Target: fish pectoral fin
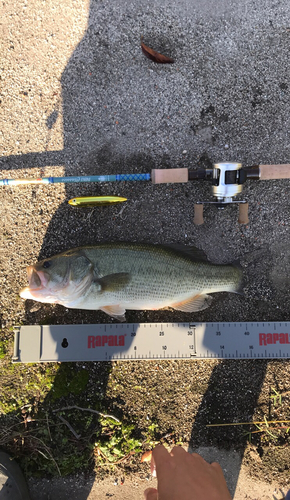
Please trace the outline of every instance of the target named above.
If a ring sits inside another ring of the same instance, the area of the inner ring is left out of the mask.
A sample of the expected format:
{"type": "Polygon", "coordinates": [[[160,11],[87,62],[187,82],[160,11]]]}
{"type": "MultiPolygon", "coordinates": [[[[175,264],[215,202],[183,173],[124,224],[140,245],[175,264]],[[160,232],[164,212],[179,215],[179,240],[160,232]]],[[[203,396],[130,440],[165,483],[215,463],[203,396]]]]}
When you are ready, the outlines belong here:
{"type": "Polygon", "coordinates": [[[109,306],[105,306],[100,308],[100,310],[101,310],[107,314],[120,321],[124,321],[126,320],[125,316],[125,312],[126,312],[125,308],[118,305],[113,305],[109,306]]]}
{"type": "Polygon", "coordinates": [[[195,312],[203,310],[209,307],[213,298],[209,295],[203,294],[199,294],[178,303],[171,304],[170,307],[171,307],[177,310],[185,312],[195,312]]]}
{"type": "Polygon", "coordinates": [[[124,273],[126,272],[122,273],[117,273],[109,275],[103,276],[102,278],[98,278],[94,281],[97,283],[101,286],[101,292],[116,292],[121,290],[130,282],[131,278],[131,277],[130,273],[124,273]]]}

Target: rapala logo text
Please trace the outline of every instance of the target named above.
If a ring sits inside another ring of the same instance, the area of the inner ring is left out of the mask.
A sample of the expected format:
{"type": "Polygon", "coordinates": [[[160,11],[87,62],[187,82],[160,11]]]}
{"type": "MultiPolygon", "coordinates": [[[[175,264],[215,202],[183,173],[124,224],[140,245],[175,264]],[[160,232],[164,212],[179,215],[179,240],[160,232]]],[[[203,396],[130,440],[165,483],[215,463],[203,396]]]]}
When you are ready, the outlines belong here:
{"type": "Polygon", "coordinates": [[[103,346],[107,346],[111,347],[118,346],[124,346],[125,344],[125,335],[99,335],[97,336],[88,336],[88,348],[93,348],[103,346]]]}
{"type": "Polygon", "coordinates": [[[290,344],[290,334],[286,333],[259,333],[259,344],[260,346],[264,346],[274,344],[290,344]]]}

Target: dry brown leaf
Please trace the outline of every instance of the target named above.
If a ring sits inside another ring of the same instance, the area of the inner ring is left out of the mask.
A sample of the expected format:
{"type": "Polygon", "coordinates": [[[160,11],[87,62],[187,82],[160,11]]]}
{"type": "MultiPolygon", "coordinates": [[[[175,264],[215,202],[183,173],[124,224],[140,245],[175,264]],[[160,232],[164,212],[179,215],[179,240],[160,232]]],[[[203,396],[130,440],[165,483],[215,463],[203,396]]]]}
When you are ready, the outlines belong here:
{"type": "Polygon", "coordinates": [[[157,63],[166,64],[171,64],[175,61],[171,58],[163,55],[154,50],[147,46],[141,41],[141,47],[142,51],[146,57],[157,63]]]}
{"type": "Polygon", "coordinates": [[[152,455],[152,451],[148,451],[144,453],[141,458],[141,463],[143,462],[147,462],[151,461],[152,455]]]}

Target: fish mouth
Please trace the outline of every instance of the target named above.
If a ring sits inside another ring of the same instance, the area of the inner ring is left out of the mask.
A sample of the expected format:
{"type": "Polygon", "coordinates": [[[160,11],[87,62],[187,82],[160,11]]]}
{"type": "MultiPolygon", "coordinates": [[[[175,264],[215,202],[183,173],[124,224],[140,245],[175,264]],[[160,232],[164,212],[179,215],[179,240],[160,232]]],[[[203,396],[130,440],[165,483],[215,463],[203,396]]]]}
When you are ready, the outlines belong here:
{"type": "Polygon", "coordinates": [[[34,267],[35,266],[28,266],[27,269],[27,275],[29,283],[29,288],[33,290],[34,290],[46,287],[46,286],[48,282],[48,278],[45,272],[41,271],[36,271],[34,267]]]}
{"type": "Polygon", "coordinates": [[[29,286],[24,288],[20,291],[20,297],[26,299],[35,299],[35,293],[38,297],[39,292],[44,291],[49,279],[43,271],[36,271],[34,266],[27,266],[27,274],[29,286]]]}

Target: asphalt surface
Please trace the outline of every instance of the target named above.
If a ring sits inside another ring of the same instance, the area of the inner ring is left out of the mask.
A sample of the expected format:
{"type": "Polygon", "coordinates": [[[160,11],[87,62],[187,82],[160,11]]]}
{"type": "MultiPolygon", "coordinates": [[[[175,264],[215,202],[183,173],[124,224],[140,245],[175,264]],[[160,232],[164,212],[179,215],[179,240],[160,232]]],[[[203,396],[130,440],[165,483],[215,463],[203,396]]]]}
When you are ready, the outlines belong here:
{"type": "MultiPolygon", "coordinates": [[[[197,167],[210,168],[215,161],[237,161],[246,166],[271,163],[287,163],[289,157],[288,122],[289,29],[287,25],[287,7],[266,2],[260,9],[252,2],[206,4],[202,7],[194,2],[133,4],[129,3],[92,2],[87,11],[81,4],[74,12],[69,2],[52,8],[19,2],[19,6],[5,5],[3,18],[5,58],[2,73],[2,157],[0,161],[4,176],[73,175],[151,172],[151,168],[197,167]],[[141,35],[147,45],[175,59],[175,64],[159,65],[145,58],[140,48],[141,35]],[[14,24],[13,36],[9,34],[14,24]]],[[[228,206],[222,211],[211,205],[205,205],[205,225],[195,226],[193,222],[194,202],[212,200],[210,185],[206,182],[169,185],[154,185],[150,182],[105,183],[3,189],[1,194],[4,223],[4,248],[12,228],[16,230],[15,217],[25,226],[10,238],[18,256],[27,244],[31,255],[29,263],[37,257],[47,257],[67,248],[102,241],[124,240],[193,245],[203,249],[213,262],[242,261],[245,278],[245,298],[229,296],[216,300],[211,308],[200,315],[200,320],[283,320],[288,318],[289,303],[287,266],[288,262],[289,201],[287,180],[274,181],[248,181],[240,198],[249,201],[249,225],[240,225],[237,221],[237,205],[228,206]],[[68,198],[84,194],[118,194],[129,198],[123,206],[78,210],[67,205],[68,198]]],[[[25,284],[24,266],[28,263],[24,254],[18,281],[25,284]]],[[[132,320],[143,318],[142,313],[135,313],[132,320]]],[[[174,312],[174,321],[185,317],[174,312]]]]}
{"type": "MultiPolygon", "coordinates": [[[[289,72],[290,4],[268,0],[259,4],[253,1],[160,1],[140,2],[78,1],[50,2],[14,0],[2,6],[3,56],[1,64],[1,149],[0,166],[3,177],[103,174],[150,172],[152,168],[210,168],[214,162],[238,161],[245,165],[289,163],[289,72]],[[147,45],[175,59],[175,64],[159,65],[146,58],[140,48],[140,36],[147,45]]],[[[196,227],[193,222],[194,202],[212,200],[209,183],[203,182],[157,186],[147,182],[85,184],[0,188],[1,240],[1,318],[3,327],[19,322],[38,323],[42,312],[33,313],[18,298],[19,289],[26,284],[25,265],[74,246],[117,240],[193,245],[203,249],[211,261],[221,263],[240,261],[244,271],[244,296],[225,294],[216,296],[210,308],[193,316],[178,312],[130,312],[127,316],[129,322],[164,321],[283,321],[289,320],[289,180],[274,181],[247,181],[240,198],[249,201],[249,224],[238,224],[236,205],[220,210],[213,206],[205,206],[204,225],[196,227]],[[67,206],[68,199],[82,194],[119,195],[129,198],[125,205],[80,210],[67,206]]],[[[58,314],[64,322],[108,322],[105,314],[61,310],[58,314]]]]}

